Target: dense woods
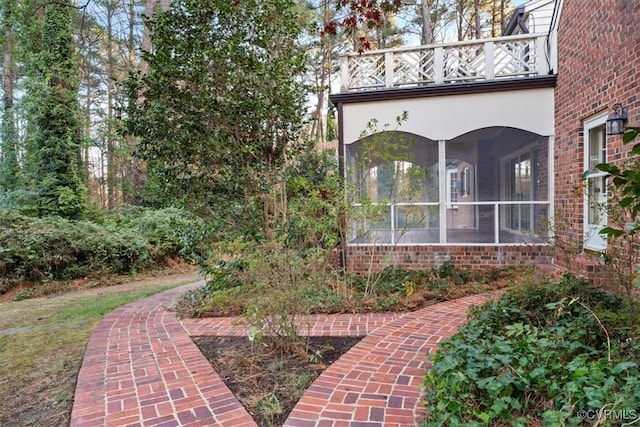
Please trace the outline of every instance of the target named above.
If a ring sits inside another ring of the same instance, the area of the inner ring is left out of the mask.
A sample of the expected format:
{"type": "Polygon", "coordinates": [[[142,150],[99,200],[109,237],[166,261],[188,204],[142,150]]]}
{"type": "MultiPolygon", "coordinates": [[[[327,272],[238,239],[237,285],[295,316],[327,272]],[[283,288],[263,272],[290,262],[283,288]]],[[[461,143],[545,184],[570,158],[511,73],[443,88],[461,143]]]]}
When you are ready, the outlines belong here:
{"type": "MultiPolygon", "coordinates": [[[[250,346],[284,354],[302,343],[295,320],[298,314],[409,311],[438,301],[510,287],[499,300],[473,310],[468,324],[434,356],[424,384],[426,413],[422,425],[580,425],[609,407],[636,420],[640,399],[640,306],[637,299],[638,265],[615,260],[616,252],[601,254],[619,275],[610,282],[616,294],[595,288],[569,274],[550,282],[522,269],[490,272],[485,275],[457,270],[451,262],[405,270],[390,263],[383,271],[344,272],[340,249],[350,220],[383,217],[366,195],[353,204],[351,187],[339,175],[335,150],[320,150],[336,140],[335,112],[327,96],[337,88],[339,55],[356,51],[500,36],[517,0],[0,0],[0,34],[2,81],[0,144],[0,296],[17,301],[67,290],[74,281],[93,281],[96,277],[135,273],[159,266],[196,262],[207,283],[184,294],[175,307],[179,316],[241,316],[249,328],[250,346]]],[[[637,249],[640,173],[602,163],[597,168],[614,176],[612,188],[624,197],[617,205],[626,226],[602,230],[612,239],[623,239],[631,254],[637,249]]],[[[56,420],[70,418],[71,392],[46,402],[17,380],[13,399],[50,407],[56,420]]],[[[376,156],[394,161],[402,145],[374,129],[377,122],[372,120],[363,162],[376,156]]],[[[396,191],[422,192],[424,170],[408,168],[406,184],[396,191]]],[[[67,320],[55,329],[43,329],[40,316],[34,331],[49,334],[54,330],[74,331],[67,320]]],[[[624,137],[624,144],[636,140],[640,129],[631,126],[624,137]]],[[[122,302],[107,304],[100,317],[122,302]]],[[[50,354],[35,340],[38,354],[50,354]]],[[[391,180],[380,167],[380,182],[391,180]]],[[[17,353],[21,346],[4,346],[17,353]]],[[[40,375],[59,379],[45,370],[40,375]]]]}

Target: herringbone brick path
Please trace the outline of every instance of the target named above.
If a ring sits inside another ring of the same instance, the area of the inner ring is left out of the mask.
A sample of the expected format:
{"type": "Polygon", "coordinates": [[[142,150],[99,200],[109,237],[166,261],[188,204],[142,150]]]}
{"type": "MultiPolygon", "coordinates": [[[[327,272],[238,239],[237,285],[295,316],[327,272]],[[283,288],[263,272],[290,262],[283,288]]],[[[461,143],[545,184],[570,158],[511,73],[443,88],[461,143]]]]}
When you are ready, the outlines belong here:
{"type": "MultiPolygon", "coordinates": [[[[70,426],[257,426],[251,417],[234,397],[192,341],[189,335],[243,335],[247,330],[232,319],[186,319],[181,322],[167,308],[186,290],[204,284],[198,282],[131,303],[115,310],[101,321],[92,334],[78,379],[70,426]]],[[[307,391],[291,414],[285,425],[290,427],[315,426],[339,426],[417,426],[422,413],[420,387],[427,364],[426,354],[433,351],[441,340],[450,336],[465,320],[468,306],[484,302],[484,296],[473,296],[431,306],[410,314],[330,315],[307,316],[303,321],[300,333],[312,335],[367,336],[327,369],[307,391]]]]}

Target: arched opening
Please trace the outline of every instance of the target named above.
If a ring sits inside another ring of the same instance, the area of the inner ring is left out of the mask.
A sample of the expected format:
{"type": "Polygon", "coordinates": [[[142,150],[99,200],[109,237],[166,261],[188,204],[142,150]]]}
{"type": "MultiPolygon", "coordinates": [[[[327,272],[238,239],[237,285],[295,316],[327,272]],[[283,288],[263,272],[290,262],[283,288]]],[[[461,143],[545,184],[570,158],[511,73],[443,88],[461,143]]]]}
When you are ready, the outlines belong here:
{"type": "Polygon", "coordinates": [[[446,242],[451,243],[521,243],[542,242],[547,238],[549,223],[549,138],[519,129],[504,127],[492,127],[473,131],[457,137],[445,143],[447,168],[454,177],[450,192],[456,195],[455,202],[445,205],[447,230],[446,242]]]}
{"type": "Polygon", "coordinates": [[[345,147],[346,173],[351,203],[353,207],[350,217],[349,244],[407,245],[420,244],[497,244],[538,243],[546,241],[550,211],[549,188],[549,138],[526,131],[507,127],[491,127],[472,131],[448,141],[437,141],[405,132],[384,132],[368,136],[345,147]]]}
{"type": "Polygon", "coordinates": [[[437,142],[410,133],[396,132],[383,132],[368,136],[346,147],[346,173],[348,185],[348,193],[353,207],[350,217],[349,242],[359,244],[394,244],[400,242],[438,243],[440,188],[438,168],[439,160],[437,142]]]}

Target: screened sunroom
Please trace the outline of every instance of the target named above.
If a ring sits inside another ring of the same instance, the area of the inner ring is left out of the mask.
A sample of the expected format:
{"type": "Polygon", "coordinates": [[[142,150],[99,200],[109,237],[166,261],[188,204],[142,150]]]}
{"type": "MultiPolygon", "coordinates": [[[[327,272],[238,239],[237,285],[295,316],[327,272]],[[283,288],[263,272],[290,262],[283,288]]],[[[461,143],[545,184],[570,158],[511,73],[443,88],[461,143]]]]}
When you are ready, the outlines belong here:
{"type": "Polygon", "coordinates": [[[345,146],[345,170],[353,209],[349,223],[349,243],[355,245],[451,245],[544,243],[548,240],[550,213],[549,138],[526,131],[508,127],[489,127],[467,133],[450,140],[434,141],[414,134],[394,131],[380,133],[366,137],[345,146]]]}

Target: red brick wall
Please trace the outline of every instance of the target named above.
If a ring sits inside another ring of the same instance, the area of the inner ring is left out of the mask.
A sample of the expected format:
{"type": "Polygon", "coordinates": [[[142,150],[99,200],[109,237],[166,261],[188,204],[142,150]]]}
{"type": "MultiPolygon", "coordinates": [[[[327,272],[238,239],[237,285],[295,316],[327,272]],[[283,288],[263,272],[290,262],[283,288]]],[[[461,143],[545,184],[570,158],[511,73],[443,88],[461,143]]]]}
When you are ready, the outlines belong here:
{"type": "Polygon", "coordinates": [[[360,274],[379,271],[390,265],[407,268],[422,269],[439,266],[446,261],[451,261],[455,266],[478,271],[484,271],[498,267],[517,265],[535,265],[545,261],[547,248],[543,246],[518,245],[514,246],[391,246],[346,246],[347,270],[360,274]]]}
{"type": "MultiPolygon", "coordinates": [[[[554,166],[555,206],[557,218],[554,231],[558,239],[581,248],[583,238],[582,176],[584,172],[583,131],[584,121],[596,114],[606,111],[611,112],[611,107],[618,102],[629,108],[628,126],[640,126],[640,0],[565,0],[558,28],[558,55],[557,86],[555,92],[555,125],[554,166]]],[[[546,262],[552,252],[548,247],[524,246],[488,246],[400,246],[376,247],[346,246],[347,270],[361,273],[380,270],[386,266],[393,265],[411,268],[427,268],[449,260],[458,266],[481,270],[502,265],[532,265],[546,262]]],[[[619,165],[628,159],[629,147],[623,146],[621,136],[607,136],[608,160],[619,165]]],[[[580,273],[592,277],[599,269],[595,260],[574,261],[570,264],[580,273]]],[[[563,266],[563,257],[556,254],[554,260],[563,266]]]]}
{"type": "MultiPolygon", "coordinates": [[[[577,242],[583,242],[583,209],[582,198],[576,195],[582,191],[582,175],[585,169],[583,155],[583,124],[585,119],[604,111],[612,111],[611,107],[617,102],[629,107],[629,126],[640,126],[640,40],[640,0],[565,0],[558,28],[558,55],[557,86],[555,92],[555,208],[562,220],[556,223],[555,232],[559,239],[577,242]]],[[[629,146],[622,146],[622,136],[607,136],[608,151],[607,156],[609,162],[618,164],[628,159],[629,146]]]]}

